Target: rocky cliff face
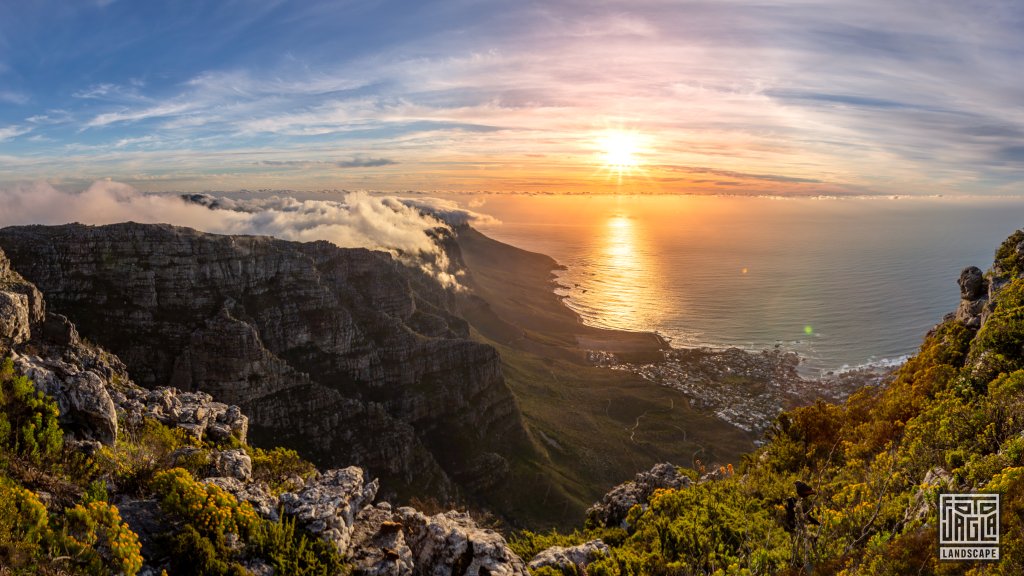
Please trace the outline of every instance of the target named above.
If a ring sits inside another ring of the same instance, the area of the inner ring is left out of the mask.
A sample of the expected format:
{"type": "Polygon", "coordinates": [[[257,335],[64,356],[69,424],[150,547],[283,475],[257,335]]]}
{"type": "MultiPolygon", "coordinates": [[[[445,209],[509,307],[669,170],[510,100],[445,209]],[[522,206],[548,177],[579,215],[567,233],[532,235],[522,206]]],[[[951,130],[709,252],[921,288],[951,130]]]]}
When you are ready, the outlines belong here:
{"type": "MultiPolygon", "coordinates": [[[[383,485],[397,492],[446,499],[462,485],[485,490],[504,479],[492,472],[508,469],[504,456],[524,434],[516,405],[503,380],[498,356],[492,348],[469,340],[467,324],[452,313],[453,298],[423,273],[397,263],[388,254],[360,249],[340,249],[326,242],[296,243],[261,237],[216,236],[171,226],[130,223],[99,227],[79,225],[14,227],[0,230],[0,245],[13,265],[0,264],[8,277],[12,266],[43,291],[51,308],[73,320],[83,335],[119,355],[134,380],[148,388],[167,386],[210,393],[216,401],[240,406],[250,417],[251,438],[294,447],[322,466],[359,465],[382,477],[383,485]]],[[[18,342],[22,323],[42,323],[39,292],[0,286],[0,307],[12,308],[19,321],[0,336],[18,342]]]]}
{"type": "MultiPolygon", "coordinates": [[[[332,544],[347,558],[353,573],[365,576],[457,576],[481,574],[527,576],[524,562],[513,553],[500,533],[478,527],[466,513],[450,512],[430,516],[408,507],[394,508],[386,501],[377,501],[379,481],[365,482],[365,472],[359,467],[329,469],[305,479],[297,478],[293,491],[275,495],[266,483],[252,480],[252,461],[245,449],[213,449],[203,482],[219,486],[240,499],[251,502],[259,514],[277,520],[282,512],[308,533],[332,544]]],[[[236,446],[247,442],[249,419],[238,406],[217,402],[209,393],[166,387],[147,390],[135,384],[118,356],[79,338],[76,326],[65,317],[47,312],[40,290],[13,271],[4,251],[0,248],[0,358],[11,356],[17,371],[30,377],[39,389],[56,398],[67,442],[88,453],[118,442],[119,423],[136,430],[145,418],[152,418],[169,427],[181,429],[210,446],[232,439],[236,446]]],[[[253,327],[232,317],[224,307],[199,329],[207,345],[189,349],[213,360],[217,349],[231,355],[225,363],[202,372],[199,382],[222,375],[229,383],[241,373],[263,376],[283,386],[270,396],[315,389],[319,385],[263,348],[253,327]]],[[[176,529],[154,500],[128,493],[111,495],[121,515],[140,539],[145,562],[139,574],[156,574],[169,565],[164,538],[176,529]]],[[[347,400],[349,404],[381,422],[403,424],[383,411],[382,405],[347,400]]],[[[273,573],[264,561],[255,559],[256,573],[273,573]]],[[[183,457],[198,448],[183,449],[183,457]]],[[[406,423],[409,438],[415,430],[406,423]]]]}

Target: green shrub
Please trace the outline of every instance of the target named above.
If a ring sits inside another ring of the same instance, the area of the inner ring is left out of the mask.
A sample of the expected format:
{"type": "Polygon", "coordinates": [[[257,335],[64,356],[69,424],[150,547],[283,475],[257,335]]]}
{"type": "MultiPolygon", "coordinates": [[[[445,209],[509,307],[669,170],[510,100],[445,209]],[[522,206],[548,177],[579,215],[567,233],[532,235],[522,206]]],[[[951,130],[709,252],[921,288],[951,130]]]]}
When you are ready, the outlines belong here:
{"type": "Polygon", "coordinates": [[[281,447],[265,450],[260,448],[250,447],[248,452],[252,460],[252,470],[253,480],[266,482],[275,494],[292,488],[288,484],[288,477],[297,476],[304,480],[309,478],[317,472],[314,465],[300,456],[296,451],[281,447]]]}
{"type": "Polygon", "coordinates": [[[81,572],[98,576],[112,574],[135,575],[141,567],[142,561],[138,537],[122,522],[117,508],[104,502],[96,501],[85,505],[79,504],[52,518],[35,493],[17,485],[7,478],[0,478],[0,565],[31,573],[40,573],[49,568],[60,558],[64,568],[72,567],[81,572]]]}
{"type": "Polygon", "coordinates": [[[63,445],[63,434],[58,422],[59,412],[55,401],[36,390],[34,384],[26,377],[15,374],[12,359],[6,358],[0,366],[0,446],[9,452],[20,456],[37,465],[45,461],[57,461],[63,445]]]}
{"type": "Polygon", "coordinates": [[[226,559],[222,553],[218,551],[208,538],[204,537],[191,525],[186,525],[180,532],[172,537],[171,544],[171,565],[173,573],[184,576],[246,576],[250,574],[239,564],[226,559]]]}
{"type": "Polygon", "coordinates": [[[608,556],[598,559],[586,569],[593,575],[642,574],[710,574],[722,569],[723,573],[735,573],[742,567],[748,567],[757,573],[778,573],[789,561],[789,537],[776,520],[773,508],[755,496],[737,479],[731,479],[705,483],[681,490],[658,490],[650,499],[649,508],[634,507],[626,519],[633,533],[608,556]]]}
{"type": "Polygon", "coordinates": [[[1024,242],[1024,231],[1016,231],[1004,241],[996,251],[995,260],[995,264],[1001,274],[1008,277],[1013,277],[1019,275],[1024,269],[1024,264],[1019,257],[1017,251],[1017,246],[1024,242]]]}
{"type": "Polygon", "coordinates": [[[196,482],[188,471],[180,468],[176,468],[159,472],[154,476],[153,487],[160,500],[163,510],[184,520],[193,526],[201,535],[214,539],[216,543],[222,543],[228,533],[246,537],[259,519],[252,507],[247,503],[240,503],[234,496],[215,485],[196,482]]]}
{"type": "Polygon", "coordinates": [[[581,544],[588,541],[587,537],[578,531],[568,534],[561,534],[554,530],[544,533],[537,533],[526,530],[512,534],[508,540],[509,547],[519,556],[524,559],[529,560],[542,551],[553,546],[569,547],[581,544]]]}
{"type": "Polygon", "coordinates": [[[82,504],[88,504],[92,502],[106,502],[109,497],[106,482],[100,479],[96,479],[88,484],[83,494],[82,499],[82,504]]]}
{"type": "Polygon", "coordinates": [[[279,573],[301,576],[325,576],[339,574],[345,568],[342,559],[333,545],[311,538],[297,530],[293,521],[285,520],[274,522],[259,517],[248,503],[239,501],[232,495],[214,485],[198,483],[185,469],[176,468],[160,472],[154,477],[153,486],[165,512],[184,523],[184,529],[172,538],[172,546],[183,565],[176,565],[175,573],[203,575],[235,574],[242,567],[237,561],[244,556],[254,556],[263,559],[279,573]],[[237,541],[241,546],[231,545],[237,541]]]}
{"type": "Polygon", "coordinates": [[[271,566],[275,568],[275,573],[299,576],[334,576],[348,572],[341,557],[334,545],[328,542],[310,537],[297,531],[294,519],[285,518],[278,522],[264,520],[254,527],[250,540],[250,548],[258,556],[266,559],[271,566]]]}
{"type": "Polygon", "coordinates": [[[1021,353],[1024,342],[1024,279],[1018,278],[1013,280],[1000,291],[995,308],[979,331],[971,346],[971,362],[976,364],[972,376],[978,385],[984,385],[1001,374],[1024,368],[1024,358],[1021,353]]]}
{"type": "Polygon", "coordinates": [[[151,418],[147,418],[135,429],[122,428],[117,443],[112,447],[103,447],[94,458],[100,474],[111,479],[118,492],[133,494],[145,494],[154,478],[159,471],[170,468],[173,462],[173,452],[187,446],[193,446],[197,443],[182,429],[168,427],[151,418]]]}

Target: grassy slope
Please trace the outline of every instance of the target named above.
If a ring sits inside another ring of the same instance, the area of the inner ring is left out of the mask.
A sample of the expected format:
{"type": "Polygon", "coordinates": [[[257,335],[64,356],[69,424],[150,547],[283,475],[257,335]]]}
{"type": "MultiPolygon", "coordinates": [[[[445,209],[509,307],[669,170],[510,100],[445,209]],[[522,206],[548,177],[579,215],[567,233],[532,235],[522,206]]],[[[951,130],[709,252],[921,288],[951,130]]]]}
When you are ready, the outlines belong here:
{"type": "Polygon", "coordinates": [[[676,391],[654,385],[630,373],[591,366],[585,360],[585,349],[612,350],[624,358],[637,361],[660,357],[661,339],[653,334],[605,330],[584,326],[553,292],[551,272],[557,265],[551,258],[514,248],[469,229],[460,231],[459,245],[470,274],[466,281],[474,290],[460,299],[461,312],[470,323],[477,338],[496,347],[501,355],[505,376],[520,405],[535,449],[513,464],[517,481],[504,488],[507,514],[537,528],[573,524],[590,504],[599,499],[609,488],[660,461],[690,465],[695,457],[705,462],[735,462],[740,454],[752,448],[752,437],[711,415],[689,408],[687,400],[676,391]]]}

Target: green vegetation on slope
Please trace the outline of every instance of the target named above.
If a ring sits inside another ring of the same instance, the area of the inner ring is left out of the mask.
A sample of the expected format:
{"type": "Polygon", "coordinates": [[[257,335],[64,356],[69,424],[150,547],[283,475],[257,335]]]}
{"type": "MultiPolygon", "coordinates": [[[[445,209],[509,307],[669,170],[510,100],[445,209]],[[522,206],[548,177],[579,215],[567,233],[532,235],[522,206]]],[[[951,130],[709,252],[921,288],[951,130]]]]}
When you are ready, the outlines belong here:
{"type": "MultiPolygon", "coordinates": [[[[644,507],[634,507],[627,520],[626,537],[609,542],[612,552],[586,568],[587,574],[1024,574],[1024,279],[1007,278],[989,318],[976,335],[955,320],[946,320],[927,336],[917,355],[906,363],[886,386],[861,389],[842,404],[818,403],[781,414],[763,447],[745,457],[737,474],[684,489],[657,492],[644,507]],[[1001,561],[995,564],[938,561],[936,501],[938,492],[1002,492],[1001,561]],[[817,525],[787,526],[786,499],[794,496],[794,481],[807,481],[818,492],[804,503],[817,525]]],[[[600,528],[590,527],[570,535],[522,533],[513,543],[525,555],[547,541],[573,545],[603,535],[600,528]]],[[[1015,270],[1010,247],[1000,249],[1004,270],[1015,270]]]]}
{"type": "MultiPolygon", "coordinates": [[[[293,520],[271,521],[257,516],[252,508],[219,488],[197,482],[193,474],[208,465],[210,450],[223,447],[200,443],[181,432],[149,419],[135,429],[122,428],[117,443],[88,456],[65,446],[55,401],[36,390],[31,380],[16,374],[9,358],[0,363],[0,566],[19,574],[137,574],[144,562],[140,541],[111,502],[113,495],[157,498],[164,514],[164,533],[158,538],[155,562],[169,558],[172,573],[190,575],[245,575],[244,561],[261,561],[280,574],[332,576],[347,571],[334,546],[298,531],[293,520]],[[194,448],[189,458],[175,458],[175,452],[184,447],[194,448]]],[[[281,479],[285,473],[309,476],[313,467],[288,449],[255,450],[254,469],[256,476],[281,479]]]]}
{"type": "Polygon", "coordinates": [[[534,527],[568,526],[611,487],[638,471],[662,461],[690,462],[694,458],[709,462],[728,461],[752,447],[751,439],[711,415],[691,408],[677,391],[654,385],[633,375],[565,360],[547,358],[489,341],[500,351],[506,380],[516,396],[535,447],[535,452],[520,455],[521,459],[513,463],[519,482],[503,487],[511,515],[534,527]]]}

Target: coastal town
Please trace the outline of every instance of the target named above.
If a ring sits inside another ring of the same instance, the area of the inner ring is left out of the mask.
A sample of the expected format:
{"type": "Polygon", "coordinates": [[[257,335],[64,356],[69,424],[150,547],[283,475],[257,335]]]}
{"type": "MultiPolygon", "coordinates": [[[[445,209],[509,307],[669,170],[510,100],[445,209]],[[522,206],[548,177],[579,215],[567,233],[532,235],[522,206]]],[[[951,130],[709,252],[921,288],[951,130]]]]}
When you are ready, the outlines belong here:
{"type": "Polygon", "coordinates": [[[621,362],[615,354],[601,351],[588,351],[587,358],[591,363],[614,370],[632,372],[653,383],[678,390],[686,396],[692,407],[713,412],[720,418],[745,431],[760,435],[769,428],[779,413],[786,409],[820,400],[839,401],[860,387],[880,384],[894,370],[892,366],[866,366],[853,369],[827,373],[818,378],[808,378],[801,375],[799,370],[801,359],[796,353],[778,347],[756,353],[733,347],[722,350],[707,348],[670,348],[663,351],[663,358],[657,362],[643,363],[621,362]]]}

